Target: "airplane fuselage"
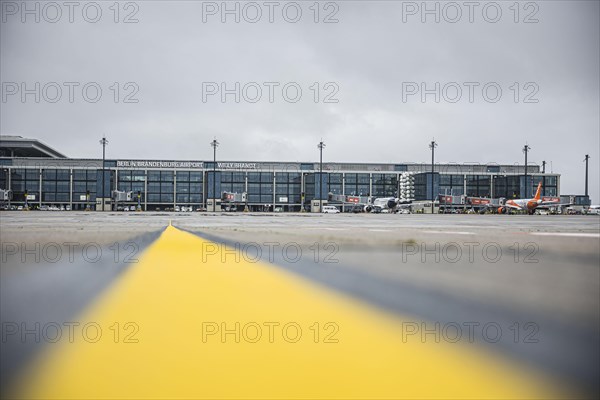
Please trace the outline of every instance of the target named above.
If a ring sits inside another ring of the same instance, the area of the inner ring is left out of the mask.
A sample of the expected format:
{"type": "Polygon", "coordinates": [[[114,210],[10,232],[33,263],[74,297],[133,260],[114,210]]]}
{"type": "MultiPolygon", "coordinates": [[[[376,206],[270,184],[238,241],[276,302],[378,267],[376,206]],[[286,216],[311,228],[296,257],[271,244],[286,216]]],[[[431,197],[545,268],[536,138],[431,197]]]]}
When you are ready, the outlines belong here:
{"type": "Polygon", "coordinates": [[[534,210],[539,205],[540,201],[541,200],[531,199],[519,199],[515,200],[507,200],[505,204],[510,207],[526,210],[534,210]]]}

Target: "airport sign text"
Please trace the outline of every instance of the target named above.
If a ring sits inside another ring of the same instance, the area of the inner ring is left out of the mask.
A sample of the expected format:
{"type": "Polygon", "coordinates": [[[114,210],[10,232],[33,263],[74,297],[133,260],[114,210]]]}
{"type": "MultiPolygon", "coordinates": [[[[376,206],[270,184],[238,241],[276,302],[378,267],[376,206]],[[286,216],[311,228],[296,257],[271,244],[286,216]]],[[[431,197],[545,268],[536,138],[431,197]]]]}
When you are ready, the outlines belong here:
{"type": "Polygon", "coordinates": [[[117,167],[126,168],[203,168],[203,162],[193,162],[189,161],[185,162],[173,161],[117,161],[117,167]]]}
{"type": "Polygon", "coordinates": [[[257,164],[255,163],[251,163],[229,162],[218,162],[217,165],[219,169],[257,169],[257,164]]]}

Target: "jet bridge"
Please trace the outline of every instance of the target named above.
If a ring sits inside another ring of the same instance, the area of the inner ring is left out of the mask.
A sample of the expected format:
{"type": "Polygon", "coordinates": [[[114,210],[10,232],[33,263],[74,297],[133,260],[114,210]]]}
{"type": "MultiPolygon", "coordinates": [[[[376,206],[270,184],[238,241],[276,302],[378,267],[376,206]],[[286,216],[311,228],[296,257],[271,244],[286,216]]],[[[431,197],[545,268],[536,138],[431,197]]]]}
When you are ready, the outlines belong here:
{"type": "MultiPolygon", "coordinates": [[[[237,210],[237,206],[244,205],[244,211],[246,212],[248,211],[247,200],[247,192],[240,193],[234,192],[228,192],[224,191],[226,192],[222,192],[221,200],[221,204],[226,205],[229,207],[235,206],[237,210]]],[[[231,208],[228,209],[231,210],[231,208]]]]}

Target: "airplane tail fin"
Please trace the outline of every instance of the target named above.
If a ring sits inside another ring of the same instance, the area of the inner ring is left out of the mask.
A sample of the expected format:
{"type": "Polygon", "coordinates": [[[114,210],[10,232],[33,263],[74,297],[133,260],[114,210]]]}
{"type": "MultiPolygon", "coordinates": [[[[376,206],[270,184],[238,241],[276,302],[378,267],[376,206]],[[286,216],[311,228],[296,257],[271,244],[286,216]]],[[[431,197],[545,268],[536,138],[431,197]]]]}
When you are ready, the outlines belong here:
{"type": "Polygon", "coordinates": [[[542,182],[540,181],[538,185],[534,199],[537,200],[539,200],[541,196],[541,192],[542,182]]]}

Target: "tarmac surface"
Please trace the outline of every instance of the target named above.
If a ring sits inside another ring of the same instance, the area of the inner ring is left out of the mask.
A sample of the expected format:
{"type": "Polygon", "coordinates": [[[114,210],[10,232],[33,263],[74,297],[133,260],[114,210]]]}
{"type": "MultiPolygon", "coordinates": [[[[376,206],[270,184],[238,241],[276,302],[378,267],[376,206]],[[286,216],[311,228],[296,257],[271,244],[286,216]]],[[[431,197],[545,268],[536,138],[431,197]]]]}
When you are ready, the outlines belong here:
{"type": "MultiPolygon", "coordinates": [[[[100,320],[102,314],[112,321],[128,309],[127,319],[140,321],[140,336],[168,348],[177,341],[202,358],[216,356],[215,364],[228,360],[229,379],[240,379],[241,394],[228,391],[214,368],[214,379],[194,388],[179,384],[179,397],[335,397],[343,392],[335,376],[320,385],[302,360],[304,355],[324,356],[310,347],[291,353],[274,345],[261,351],[284,365],[298,360],[296,373],[281,376],[282,387],[266,392],[253,386],[272,367],[263,363],[251,368],[263,373],[243,385],[248,374],[245,349],[231,354],[218,347],[199,347],[188,344],[199,336],[180,335],[176,338],[145,328],[158,318],[205,308],[204,316],[214,311],[213,321],[250,321],[258,308],[270,310],[282,320],[300,320],[312,302],[318,303],[309,311],[330,310],[329,321],[340,321],[339,330],[353,347],[336,346],[336,357],[356,351],[355,358],[328,369],[346,369],[339,382],[353,376],[364,385],[347,394],[351,397],[449,397],[593,398],[599,395],[600,317],[600,216],[339,214],[197,213],[1,212],[0,217],[1,262],[0,279],[2,338],[1,385],[13,397],[103,397],[89,390],[95,382],[76,390],[73,383],[72,365],[103,365],[98,359],[113,353],[115,344],[96,354],[84,346],[58,351],[51,330],[70,321],[100,320]],[[374,356],[417,349],[406,362],[413,365],[431,356],[415,356],[422,349],[428,353],[433,346],[431,365],[439,365],[440,371],[406,371],[389,359],[369,359],[374,356]],[[388,371],[416,375],[401,387],[362,369],[370,361],[388,371]],[[478,373],[480,382],[491,382],[471,392],[461,392],[449,382],[472,381],[478,373]],[[424,379],[438,382],[445,391],[435,394],[416,384],[424,379]],[[52,351],[73,356],[70,364],[63,364],[47,355],[52,351]],[[156,314],[147,315],[148,307],[140,303],[147,295],[149,305],[159,297],[165,302],[156,305],[156,314]],[[183,265],[213,266],[218,269],[190,272],[183,265]],[[359,317],[374,321],[365,332],[359,317]],[[222,270],[234,266],[240,269],[221,277],[222,270]],[[182,266],[181,270],[159,269],[170,264],[182,266]],[[273,294],[251,307],[266,291],[273,294]],[[372,341],[360,342],[363,333],[372,337],[372,341]],[[501,376],[505,386],[494,387],[501,376]],[[236,314],[246,307],[244,319],[236,314]]],[[[134,379],[114,386],[103,385],[105,397],[173,397],[177,379],[161,371],[165,385],[144,393],[134,379]]],[[[163,359],[162,353],[138,368],[163,359]]],[[[146,371],[144,382],[158,371],[146,371]]],[[[203,332],[207,325],[188,327],[203,332]]],[[[125,365],[129,358],[118,348],[125,365]]],[[[184,371],[198,371],[194,365],[184,371]]],[[[93,375],[91,368],[83,379],[93,375]]]]}

